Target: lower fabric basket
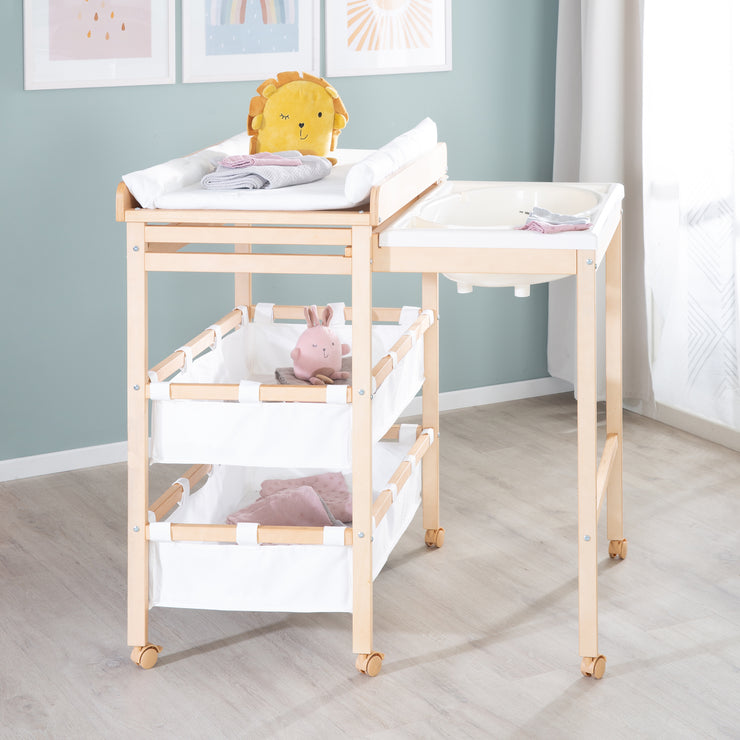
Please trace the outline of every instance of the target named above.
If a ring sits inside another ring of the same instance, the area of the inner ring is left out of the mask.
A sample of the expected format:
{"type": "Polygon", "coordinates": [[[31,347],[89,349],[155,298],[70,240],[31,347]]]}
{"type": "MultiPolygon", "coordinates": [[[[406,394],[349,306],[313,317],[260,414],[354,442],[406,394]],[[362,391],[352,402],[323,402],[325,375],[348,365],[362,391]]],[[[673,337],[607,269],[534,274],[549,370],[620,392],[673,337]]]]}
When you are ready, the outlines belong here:
{"type": "MultiPolygon", "coordinates": [[[[325,527],[324,545],[268,545],[174,541],[153,539],[150,543],[150,606],[245,611],[308,612],[352,612],[352,547],[343,544],[342,527],[325,527]]],[[[262,481],[272,478],[300,477],[329,471],[313,469],[281,469],[214,466],[204,486],[193,494],[184,497],[182,503],[163,523],[173,523],[222,524],[230,513],[256,499],[262,481]]],[[[412,520],[421,502],[421,464],[414,466],[411,475],[373,532],[373,579],[377,576],[403,533],[412,520]]],[[[373,494],[376,498],[407,454],[416,437],[415,425],[402,425],[398,441],[381,441],[373,447],[373,494]]],[[[351,489],[351,474],[342,470],[351,489]]]]}

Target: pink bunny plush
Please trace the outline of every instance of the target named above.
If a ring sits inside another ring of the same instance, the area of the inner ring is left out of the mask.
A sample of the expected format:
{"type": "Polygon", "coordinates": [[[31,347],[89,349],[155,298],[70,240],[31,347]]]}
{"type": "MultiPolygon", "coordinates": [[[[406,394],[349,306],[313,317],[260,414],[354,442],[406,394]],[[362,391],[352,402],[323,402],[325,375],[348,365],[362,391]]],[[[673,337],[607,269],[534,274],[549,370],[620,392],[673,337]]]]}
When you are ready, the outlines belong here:
{"type": "Polygon", "coordinates": [[[331,306],[326,306],[323,312],[323,327],[318,317],[317,307],[313,305],[304,308],[307,324],[307,328],[299,337],[295,347],[291,352],[295,376],[302,380],[307,380],[314,385],[332,384],[334,380],[349,378],[349,372],[341,371],[342,363],[342,356],[348,354],[350,350],[349,345],[340,343],[336,334],[329,326],[333,313],[331,306]]]}

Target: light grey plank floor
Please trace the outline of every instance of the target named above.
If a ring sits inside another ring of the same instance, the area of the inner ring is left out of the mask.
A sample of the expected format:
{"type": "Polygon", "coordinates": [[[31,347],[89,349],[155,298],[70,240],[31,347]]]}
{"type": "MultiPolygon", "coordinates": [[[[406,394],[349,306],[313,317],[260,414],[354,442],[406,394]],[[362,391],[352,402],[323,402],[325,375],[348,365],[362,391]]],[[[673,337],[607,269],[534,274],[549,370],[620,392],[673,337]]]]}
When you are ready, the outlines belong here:
{"type": "MultiPolygon", "coordinates": [[[[256,614],[154,609],[150,615],[151,638],[165,646],[156,668],[143,672],[130,662],[125,641],[125,466],[115,465],[0,485],[0,738],[83,738],[318,738],[353,737],[394,738],[738,738],[740,733],[740,454],[629,413],[625,420],[625,509],[629,554],[623,563],[608,559],[602,526],[600,574],[600,649],[609,659],[605,679],[597,681],[580,676],[577,644],[575,508],[575,405],[567,394],[452,412],[442,416],[442,509],[447,538],[442,550],[427,552],[419,519],[407,532],[375,585],[375,643],[386,655],[381,674],[370,680],[353,669],[349,615],[256,614]]],[[[173,480],[171,470],[153,470],[154,491],[173,480]]]]}

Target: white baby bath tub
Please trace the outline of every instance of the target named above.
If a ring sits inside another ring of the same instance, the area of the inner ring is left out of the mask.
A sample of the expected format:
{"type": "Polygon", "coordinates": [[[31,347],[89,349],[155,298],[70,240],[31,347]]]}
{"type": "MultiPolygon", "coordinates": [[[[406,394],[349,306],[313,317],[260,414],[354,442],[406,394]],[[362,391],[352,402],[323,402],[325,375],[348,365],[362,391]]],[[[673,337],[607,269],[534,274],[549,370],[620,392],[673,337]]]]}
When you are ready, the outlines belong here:
{"type": "MultiPolygon", "coordinates": [[[[381,234],[380,245],[511,248],[588,248],[603,251],[607,246],[598,244],[598,235],[606,222],[620,217],[623,187],[616,184],[509,183],[470,181],[449,181],[420,200],[397,223],[381,234]],[[589,218],[593,227],[587,231],[573,231],[547,235],[521,230],[535,205],[556,213],[589,218]]],[[[559,279],[562,275],[540,274],[492,274],[472,272],[444,273],[458,284],[458,292],[471,292],[474,286],[495,287],[514,286],[516,296],[528,296],[531,285],[559,279]]]]}

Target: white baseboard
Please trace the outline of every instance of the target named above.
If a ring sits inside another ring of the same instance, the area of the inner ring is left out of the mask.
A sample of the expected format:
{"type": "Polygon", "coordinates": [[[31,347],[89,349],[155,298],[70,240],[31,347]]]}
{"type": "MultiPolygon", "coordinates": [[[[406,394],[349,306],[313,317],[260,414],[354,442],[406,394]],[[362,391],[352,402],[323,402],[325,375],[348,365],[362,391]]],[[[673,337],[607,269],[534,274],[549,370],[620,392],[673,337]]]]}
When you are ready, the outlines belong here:
{"type": "MultiPolygon", "coordinates": [[[[127,447],[126,441],[109,444],[36,455],[0,461],[0,482],[51,474],[126,461],[127,447]]],[[[550,377],[535,379],[442,393],[440,395],[440,411],[446,411],[552,394],[573,390],[573,386],[565,381],[550,377]]],[[[421,415],[421,398],[417,397],[405,411],[404,416],[421,415]]]]}
{"type": "Polygon", "coordinates": [[[92,467],[125,461],[127,457],[127,442],[114,443],[60,451],[0,461],[0,482],[51,474],[92,467]]]}

